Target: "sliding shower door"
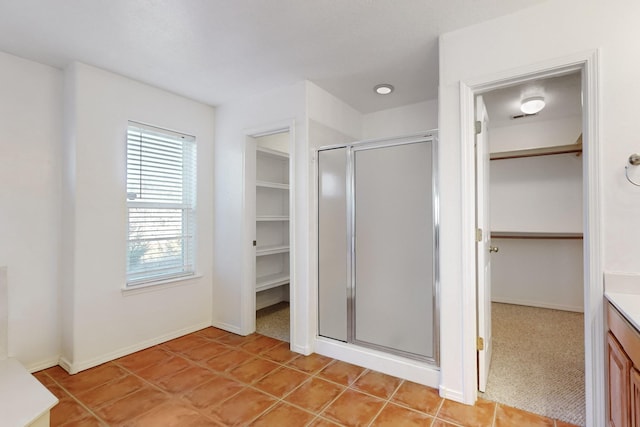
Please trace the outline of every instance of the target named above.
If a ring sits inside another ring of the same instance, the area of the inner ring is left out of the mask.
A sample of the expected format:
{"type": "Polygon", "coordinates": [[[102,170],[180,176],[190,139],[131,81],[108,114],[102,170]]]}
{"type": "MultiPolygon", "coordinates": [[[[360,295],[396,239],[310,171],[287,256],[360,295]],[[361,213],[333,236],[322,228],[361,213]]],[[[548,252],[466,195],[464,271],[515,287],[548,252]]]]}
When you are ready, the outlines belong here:
{"type": "Polygon", "coordinates": [[[407,144],[377,147],[361,147],[354,150],[353,158],[354,172],[354,295],[354,342],[384,348],[418,356],[429,357],[433,355],[433,313],[434,241],[431,156],[430,145],[426,141],[407,144]]]}
{"type": "Polygon", "coordinates": [[[435,142],[432,134],[421,138],[360,143],[318,150],[318,161],[319,311],[319,335],[330,338],[403,356],[437,363],[437,311],[436,307],[437,277],[437,198],[435,180],[435,142]]]}

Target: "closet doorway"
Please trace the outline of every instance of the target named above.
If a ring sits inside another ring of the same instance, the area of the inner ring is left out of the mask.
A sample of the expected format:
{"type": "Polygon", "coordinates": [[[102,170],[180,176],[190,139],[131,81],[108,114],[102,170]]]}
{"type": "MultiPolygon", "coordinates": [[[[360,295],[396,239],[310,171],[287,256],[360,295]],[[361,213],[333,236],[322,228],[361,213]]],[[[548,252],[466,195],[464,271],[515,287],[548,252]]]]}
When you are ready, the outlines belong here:
{"type": "Polygon", "coordinates": [[[257,333],[284,341],[290,342],[290,332],[291,318],[289,305],[291,292],[290,258],[291,252],[291,179],[290,143],[291,133],[289,128],[247,136],[245,155],[245,198],[248,227],[250,235],[248,240],[253,249],[251,260],[250,277],[255,302],[253,311],[254,329],[257,333]]]}
{"type": "Polygon", "coordinates": [[[479,239],[478,252],[478,278],[487,280],[485,285],[479,283],[478,301],[479,328],[484,322],[486,331],[479,330],[479,390],[484,398],[578,425],[585,425],[584,276],[583,225],[582,86],[581,72],[574,72],[529,81],[496,89],[477,97],[477,110],[481,112],[483,103],[487,113],[478,129],[478,173],[484,173],[485,185],[477,190],[486,204],[478,216],[479,239]],[[532,111],[522,105],[529,100],[537,101],[542,110],[532,111]],[[480,157],[484,149],[488,148],[485,161],[480,157]]]}

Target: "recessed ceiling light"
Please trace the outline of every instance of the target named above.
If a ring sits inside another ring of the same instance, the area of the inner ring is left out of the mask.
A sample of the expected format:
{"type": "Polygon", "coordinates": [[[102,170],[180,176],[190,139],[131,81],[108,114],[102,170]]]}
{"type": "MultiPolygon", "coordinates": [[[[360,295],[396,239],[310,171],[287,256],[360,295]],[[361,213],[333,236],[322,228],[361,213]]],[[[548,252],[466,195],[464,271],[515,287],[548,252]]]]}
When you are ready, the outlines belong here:
{"type": "Polygon", "coordinates": [[[521,111],[526,114],[535,114],[542,110],[546,106],[545,101],[543,96],[535,96],[523,99],[521,105],[521,111]]]}
{"type": "Polygon", "coordinates": [[[394,88],[392,85],[388,84],[379,84],[374,87],[374,91],[378,94],[383,95],[387,95],[393,92],[394,88]]]}

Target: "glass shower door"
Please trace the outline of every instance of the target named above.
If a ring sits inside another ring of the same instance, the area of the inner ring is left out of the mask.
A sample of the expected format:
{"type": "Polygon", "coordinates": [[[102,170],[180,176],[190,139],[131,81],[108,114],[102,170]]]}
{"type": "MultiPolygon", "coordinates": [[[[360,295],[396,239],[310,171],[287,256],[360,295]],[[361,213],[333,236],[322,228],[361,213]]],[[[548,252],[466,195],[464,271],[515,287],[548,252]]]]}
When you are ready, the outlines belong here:
{"type": "Polygon", "coordinates": [[[392,145],[364,145],[353,148],[353,268],[352,334],[354,343],[417,358],[434,359],[434,282],[435,230],[434,226],[433,145],[432,140],[392,145]]]}

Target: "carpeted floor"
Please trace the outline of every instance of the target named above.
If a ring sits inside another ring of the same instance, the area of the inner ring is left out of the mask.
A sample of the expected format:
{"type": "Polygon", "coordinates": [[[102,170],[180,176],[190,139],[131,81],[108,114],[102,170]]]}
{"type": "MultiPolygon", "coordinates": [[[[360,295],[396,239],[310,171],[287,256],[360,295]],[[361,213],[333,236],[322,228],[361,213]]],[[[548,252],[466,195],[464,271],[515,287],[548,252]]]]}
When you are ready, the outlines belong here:
{"type": "Polygon", "coordinates": [[[486,393],[480,395],[484,398],[535,413],[581,426],[585,426],[584,352],[583,314],[579,313],[497,303],[492,303],[492,316],[493,352],[486,393]]]}
{"type": "Polygon", "coordinates": [[[290,325],[289,302],[282,302],[271,306],[261,309],[256,312],[256,332],[260,334],[264,335],[284,341],[290,342],[290,325]]]}

